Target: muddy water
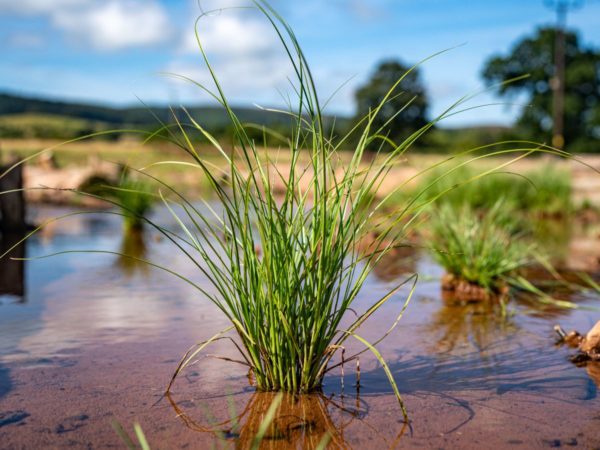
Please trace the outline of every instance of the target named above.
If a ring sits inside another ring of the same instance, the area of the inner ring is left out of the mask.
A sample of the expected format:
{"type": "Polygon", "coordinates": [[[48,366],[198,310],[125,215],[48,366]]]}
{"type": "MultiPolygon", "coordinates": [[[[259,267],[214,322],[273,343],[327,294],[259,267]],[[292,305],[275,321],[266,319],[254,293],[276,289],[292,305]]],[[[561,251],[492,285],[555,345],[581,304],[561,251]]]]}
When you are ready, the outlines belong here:
{"type": "MultiPolygon", "coordinates": [[[[112,255],[70,253],[51,258],[27,261],[24,266],[4,261],[0,286],[0,448],[123,448],[111,425],[115,420],[131,431],[135,422],[141,424],[154,448],[248,448],[274,396],[252,392],[243,367],[211,357],[203,358],[180,378],[170,399],[160,397],[179,359],[191,344],[207,338],[228,325],[219,313],[192,288],[169,275],[112,255]]],[[[600,448],[600,368],[577,368],[568,361],[570,349],[554,347],[553,324],[560,323],[564,328],[586,330],[600,317],[599,313],[537,308],[523,302],[510,303],[515,314],[504,320],[493,307],[455,305],[441,298],[438,281],[441,270],[424,255],[403,255],[378,267],[356,303],[360,311],[406,277],[408,271],[416,271],[421,275],[414,297],[398,328],[378,346],[397,380],[411,424],[404,425],[401,412],[381,367],[367,354],[360,357],[360,389],[356,389],[356,368],[354,362],[332,372],[326,379],[323,394],[303,398],[283,397],[280,414],[266,431],[263,448],[312,448],[327,436],[331,448],[540,448],[565,447],[600,448]]],[[[123,238],[118,218],[99,214],[73,217],[58,227],[48,227],[19,251],[29,258],[76,249],[127,250],[174,268],[201,284],[208,283],[180,256],[152,234],[123,238]]],[[[361,331],[363,337],[375,340],[393,323],[409,292],[403,287],[361,331]]],[[[235,357],[235,351],[224,341],[213,345],[210,354],[235,357]]],[[[600,299],[588,295],[573,299],[587,305],[600,305],[600,299]]],[[[56,209],[35,211],[38,219],[60,213],[56,209]]],[[[346,354],[362,347],[352,343],[346,354]]]]}

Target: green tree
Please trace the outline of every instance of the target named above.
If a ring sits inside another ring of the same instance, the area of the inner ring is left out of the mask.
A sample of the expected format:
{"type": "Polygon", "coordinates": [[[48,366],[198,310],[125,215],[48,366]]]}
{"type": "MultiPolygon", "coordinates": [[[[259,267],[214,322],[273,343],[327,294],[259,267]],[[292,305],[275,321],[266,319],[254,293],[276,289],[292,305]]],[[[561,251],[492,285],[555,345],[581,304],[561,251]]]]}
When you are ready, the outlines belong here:
{"type": "MultiPolygon", "coordinates": [[[[414,68],[396,88],[373,122],[373,129],[377,130],[383,127],[382,134],[387,134],[392,140],[397,141],[403,140],[410,134],[427,123],[426,117],[428,105],[428,101],[418,68],[414,68]],[[392,119],[390,124],[385,124],[392,119]]],[[[366,84],[360,87],[355,94],[357,109],[357,120],[361,119],[380,104],[390,90],[399,79],[411,68],[396,60],[385,60],[380,63],[366,84]]]]}
{"type": "MultiPolygon", "coordinates": [[[[497,94],[512,99],[526,98],[524,107],[514,129],[520,136],[550,143],[552,134],[552,81],[554,74],[554,60],[555,28],[539,28],[534,35],[525,37],[516,43],[507,56],[495,55],[487,61],[481,74],[489,85],[497,85],[497,94]],[[530,77],[505,84],[498,84],[526,74],[530,77]]],[[[572,152],[589,152],[600,151],[600,51],[582,45],[576,33],[569,31],[565,33],[565,94],[564,127],[565,149],[572,152]]]]}

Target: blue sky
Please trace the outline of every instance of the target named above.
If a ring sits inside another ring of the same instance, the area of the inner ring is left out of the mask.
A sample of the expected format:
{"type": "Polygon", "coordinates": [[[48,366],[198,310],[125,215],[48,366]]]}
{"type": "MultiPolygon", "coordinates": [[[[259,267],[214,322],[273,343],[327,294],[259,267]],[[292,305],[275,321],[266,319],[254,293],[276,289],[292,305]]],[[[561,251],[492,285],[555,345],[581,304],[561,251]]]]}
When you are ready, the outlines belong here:
{"type": "MultiPolygon", "coordinates": [[[[244,0],[22,0],[0,0],[0,91],[120,105],[135,104],[138,97],[147,102],[177,105],[206,102],[207,98],[196,88],[163,73],[170,72],[186,75],[204,83],[208,78],[194,41],[194,20],[202,10],[249,4],[244,0]]],[[[481,88],[480,71],[485,60],[493,53],[507,52],[516,40],[541,25],[553,23],[554,15],[541,0],[468,1],[449,0],[272,0],[273,4],[294,28],[312,66],[322,97],[327,97],[346,81],[350,80],[329,105],[330,112],[352,114],[354,106],[353,92],[371,73],[377,62],[385,58],[399,58],[408,63],[414,63],[443,49],[458,47],[427,62],[422,69],[434,115],[461,96],[481,88]]],[[[280,92],[290,91],[286,78],[290,71],[283,52],[267,22],[256,11],[228,9],[204,18],[199,22],[199,33],[225,89],[235,104],[282,105],[280,92]]],[[[568,16],[569,26],[577,29],[586,44],[600,47],[600,1],[589,0],[568,16]]],[[[447,120],[447,126],[478,124],[509,124],[518,114],[518,107],[492,106],[457,115],[447,120]]],[[[497,98],[484,93],[473,104],[497,102],[497,98]]]]}

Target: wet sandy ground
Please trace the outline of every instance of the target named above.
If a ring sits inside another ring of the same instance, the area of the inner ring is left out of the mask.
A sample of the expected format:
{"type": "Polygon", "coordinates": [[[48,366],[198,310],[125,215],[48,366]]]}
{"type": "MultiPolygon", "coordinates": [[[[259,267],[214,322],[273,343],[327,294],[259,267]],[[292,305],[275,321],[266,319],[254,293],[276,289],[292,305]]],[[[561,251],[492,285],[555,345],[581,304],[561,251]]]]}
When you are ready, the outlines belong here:
{"type": "MultiPolygon", "coordinates": [[[[172,399],[176,407],[161,395],[179,359],[191,344],[207,338],[227,325],[218,312],[188,286],[165,274],[126,264],[115,256],[73,254],[27,262],[24,298],[0,296],[0,449],[75,448],[125,448],[110,424],[116,420],[129,430],[139,421],[154,448],[248,448],[273,397],[252,392],[243,368],[214,358],[203,358],[177,381],[172,399]]],[[[517,314],[505,320],[485,307],[454,305],[441,300],[439,289],[440,268],[422,255],[397,265],[399,270],[416,270],[423,278],[399,328],[378,346],[394,373],[410,417],[410,426],[406,426],[382,369],[371,356],[361,357],[361,388],[357,394],[353,364],[345,367],[343,390],[339,369],[328,376],[322,393],[299,400],[285,396],[280,414],[268,431],[262,448],[312,448],[328,433],[331,448],[600,448],[600,367],[577,368],[567,360],[571,350],[554,346],[553,324],[559,323],[566,329],[587,330],[599,317],[600,313],[533,308],[525,303],[512,302],[511,307],[517,314]]],[[[118,248],[133,244],[122,241],[119,224],[105,216],[80,218],[27,244],[28,257],[73,248],[118,248]]],[[[356,306],[362,310],[406,275],[391,276],[389,263],[371,277],[356,306]]],[[[361,331],[366,339],[376,339],[394,320],[408,293],[403,289],[361,331]]],[[[166,262],[202,282],[185,261],[151,236],[146,239],[145,251],[149,257],[166,262]]],[[[216,344],[209,353],[228,356],[236,355],[226,344],[216,344]]],[[[584,305],[599,305],[598,299],[590,296],[577,299],[584,305]]]]}

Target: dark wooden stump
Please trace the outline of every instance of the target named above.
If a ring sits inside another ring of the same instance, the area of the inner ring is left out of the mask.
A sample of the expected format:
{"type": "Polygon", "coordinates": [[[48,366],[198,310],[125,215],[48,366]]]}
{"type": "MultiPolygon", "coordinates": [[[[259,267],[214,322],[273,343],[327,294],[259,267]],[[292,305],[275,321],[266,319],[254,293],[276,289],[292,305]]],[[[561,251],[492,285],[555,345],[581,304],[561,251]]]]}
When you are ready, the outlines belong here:
{"type": "Polygon", "coordinates": [[[21,231],[26,229],[26,210],[24,194],[22,191],[13,192],[6,194],[1,193],[23,188],[23,165],[18,166],[7,172],[6,172],[10,166],[0,166],[0,203],[0,232],[12,232],[21,231]]]}
{"type": "MultiPolygon", "coordinates": [[[[0,167],[0,256],[9,250],[23,238],[26,228],[25,216],[26,212],[24,193],[20,191],[3,194],[5,192],[23,188],[23,167],[19,166],[7,172],[12,164],[0,167]]],[[[24,261],[10,258],[25,258],[25,245],[21,244],[5,256],[0,259],[0,295],[12,295],[24,297],[24,290],[25,269],[24,261]]]]}
{"type": "MultiPolygon", "coordinates": [[[[25,243],[21,243],[4,257],[0,259],[0,295],[13,295],[23,298],[25,293],[25,262],[22,260],[16,260],[11,258],[25,258],[25,243]]],[[[23,239],[25,233],[3,233],[0,237],[0,255],[5,253],[23,239]]]]}

